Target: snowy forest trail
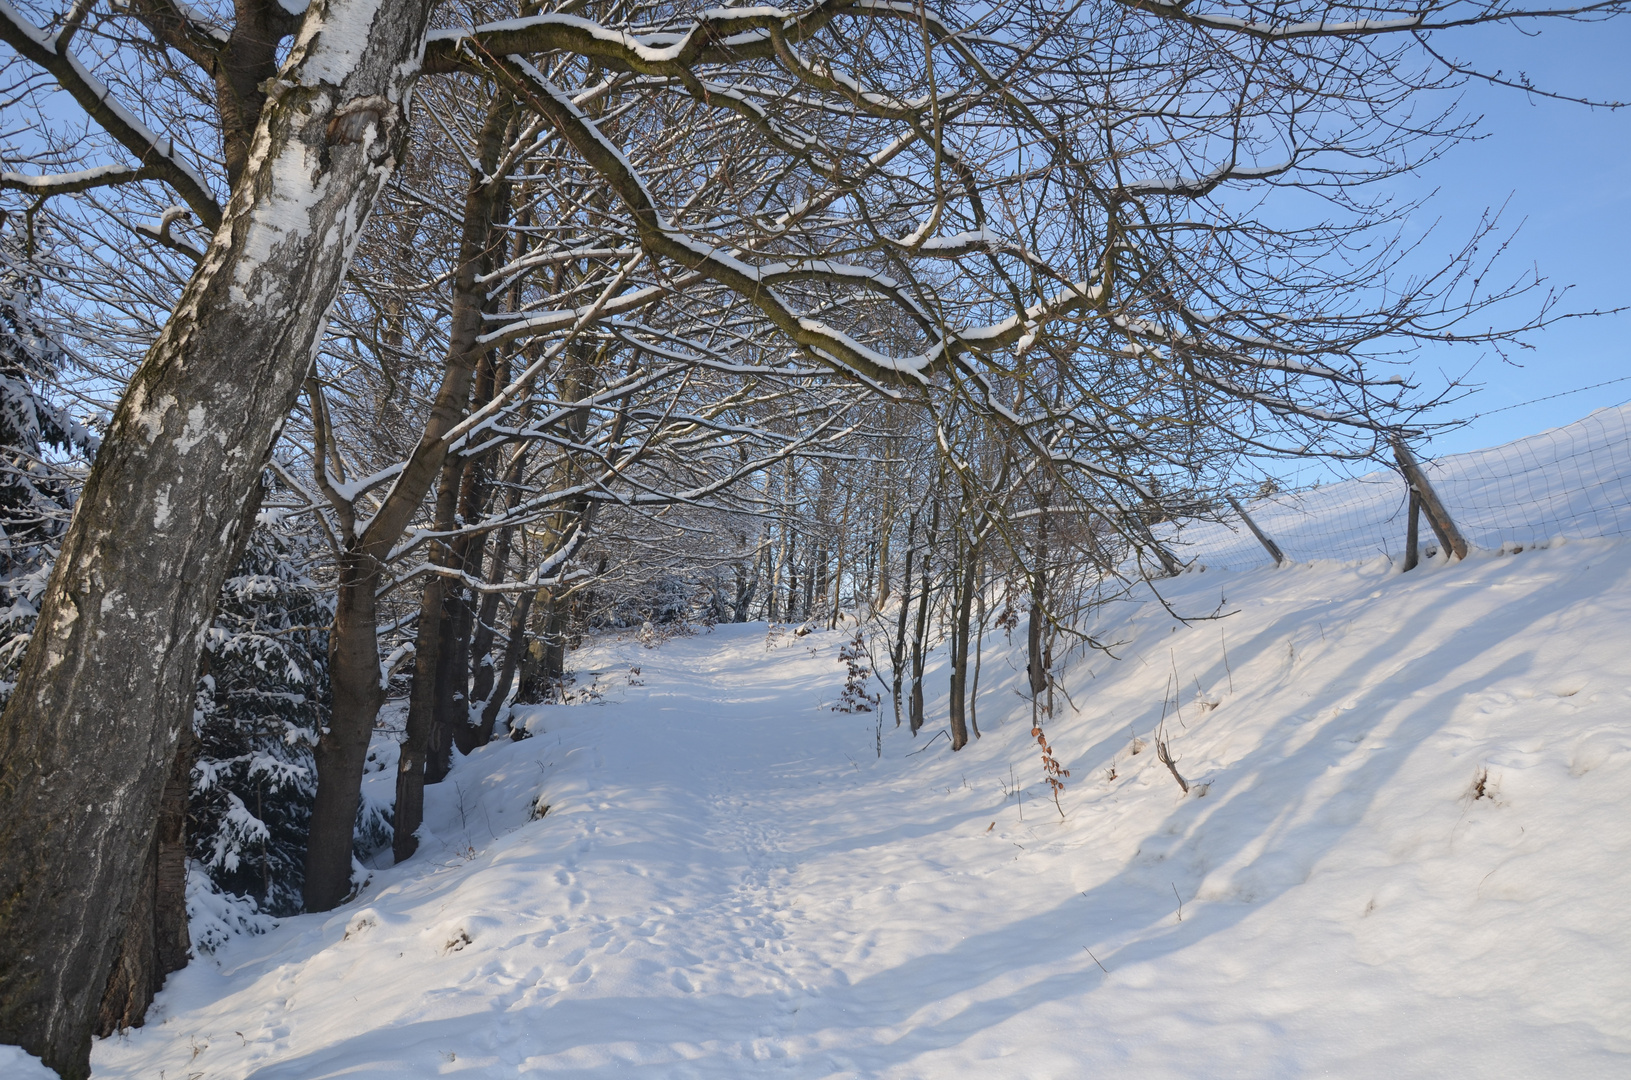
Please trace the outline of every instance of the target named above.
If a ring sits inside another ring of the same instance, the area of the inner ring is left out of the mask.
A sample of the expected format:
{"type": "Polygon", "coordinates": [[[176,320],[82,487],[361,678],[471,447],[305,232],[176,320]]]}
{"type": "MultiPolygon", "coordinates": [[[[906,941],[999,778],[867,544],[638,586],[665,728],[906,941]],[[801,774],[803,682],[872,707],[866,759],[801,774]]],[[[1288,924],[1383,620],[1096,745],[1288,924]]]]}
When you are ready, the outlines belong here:
{"type": "MultiPolygon", "coordinates": [[[[957,755],[936,735],[945,704],[930,693],[930,726],[915,739],[877,714],[838,714],[844,634],[769,635],[763,625],[721,627],[646,648],[633,639],[606,640],[574,653],[579,703],[526,709],[520,719],[533,737],[480,749],[428,792],[422,853],[400,867],[377,868],[357,899],[330,914],[292,917],[264,936],[240,937],[171,978],[146,1027],[97,1044],[94,1076],[129,1080],[306,1080],[464,1075],[481,1078],[1082,1077],[1113,1069],[1143,1078],[1462,1075],[1614,1077],[1631,1067],[1631,932],[1621,915],[1631,875],[1631,544],[1592,541],[1398,574],[1385,560],[1184,576],[1161,584],[1175,610],[1226,618],[1178,623],[1158,604],[1113,604],[1092,628],[1116,653],[1072,655],[1051,738],[1071,772],[1059,812],[1044,793],[1023,697],[1022,635],[987,637],[978,714],[985,736],[957,755]],[[1163,719],[1188,797],[1146,745],[1163,719]]],[[[928,686],[944,688],[944,654],[935,653],[928,686]]]]}

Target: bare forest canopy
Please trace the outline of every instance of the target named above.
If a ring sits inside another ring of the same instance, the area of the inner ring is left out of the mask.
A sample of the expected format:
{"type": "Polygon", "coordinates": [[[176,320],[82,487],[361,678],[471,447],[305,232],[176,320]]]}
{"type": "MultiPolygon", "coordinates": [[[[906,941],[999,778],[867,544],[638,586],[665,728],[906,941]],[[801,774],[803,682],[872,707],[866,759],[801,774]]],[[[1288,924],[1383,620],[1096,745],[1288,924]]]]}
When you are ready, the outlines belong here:
{"type": "MultiPolygon", "coordinates": [[[[11,467],[29,480],[8,571],[26,608],[9,648],[0,795],[8,951],[0,956],[0,1031],[75,1076],[130,914],[135,878],[197,694],[201,640],[254,532],[260,576],[301,597],[288,633],[321,633],[321,718],[304,718],[314,779],[300,889],[311,911],[338,905],[351,889],[367,744],[388,693],[411,692],[394,815],[395,857],[412,856],[424,787],[445,775],[452,750],[493,738],[511,692],[537,697],[561,680],[563,643],[586,627],[683,618],[836,621],[840,609],[892,621],[896,706],[921,723],[921,692],[903,706],[901,672],[920,665],[926,626],[949,625],[966,667],[970,627],[1031,612],[1034,687],[1045,687],[1048,646],[1085,603],[1123,581],[1179,569],[1150,527],[1175,515],[1211,515],[1289,458],[1367,459],[1423,431],[1417,417],[1454,388],[1416,385],[1408,358],[1422,341],[1506,345],[1565,313],[1539,277],[1505,274],[1494,220],[1472,236],[1408,243],[1388,179],[1429,165],[1476,131],[1454,95],[1468,80],[1513,81],[1456,59],[1457,30],[1496,23],[1520,32],[1620,15],[1625,0],[1546,10],[1487,0],[1398,5],[1237,0],[966,3],[848,0],[777,7],[610,3],[428,5],[421,0],[0,1],[0,213],[11,467]],[[1530,303],[1520,324],[1489,326],[1484,316],[1517,297],[1530,303]],[[87,752],[90,717],[125,734],[87,752]],[[82,914],[54,910],[63,894],[101,898],[82,914]],[[118,790],[94,821],[72,809],[118,790]],[[1446,243],[1425,275],[1421,244],[1446,243]]],[[[235,584],[233,626],[266,597],[235,584]]]]}

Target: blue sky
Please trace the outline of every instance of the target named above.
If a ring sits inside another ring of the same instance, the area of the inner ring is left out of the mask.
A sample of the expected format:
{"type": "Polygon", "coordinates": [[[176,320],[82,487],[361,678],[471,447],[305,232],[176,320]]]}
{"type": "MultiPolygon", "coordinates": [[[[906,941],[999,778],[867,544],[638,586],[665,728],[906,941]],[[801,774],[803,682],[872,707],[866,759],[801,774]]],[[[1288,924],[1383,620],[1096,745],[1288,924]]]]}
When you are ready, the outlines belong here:
{"type": "MultiPolygon", "coordinates": [[[[1573,285],[1563,305],[1574,310],[1631,305],[1631,110],[1593,110],[1485,85],[1468,87],[1464,100],[1467,111],[1484,116],[1484,140],[1461,146],[1401,186],[1401,194],[1414,195],[1437,189],[1438,195],[1411,223],[1419,227],[1438,219],[1439,252],[1468,235],[1485,208],[1506,205],[1503,222],[1520,227],[1504,264],[1509,275],[1534,265],[1556,286],[1573,285]]],[[[1512,353],[1516,367],[1483,348],[1431,348],[1416,363],[1425,385],[1467,372],[1483,389],[1440,413],[1443,420],[1503,409],[1434,439],[1433,454],[1452,453],[1492,445],[1577,419],[1594,409],[1631,399],[1631,381],[1515,408],[1505,407],[1631,374],[1631,313],[1586,320],[1571,320],[1533,336],[1533,349],[1512,353]]],[[[1442,36],[1434,43],[1490,70],[1526,71],[1537,85],[1575,94],[1631,101],[1631,18],[1604,24],[1560,26],[1534,38],[1506,29],[1442,36]]],[[[1533,311],[1532,301],[1511,309],[1513,322],[1533,311]]]]}

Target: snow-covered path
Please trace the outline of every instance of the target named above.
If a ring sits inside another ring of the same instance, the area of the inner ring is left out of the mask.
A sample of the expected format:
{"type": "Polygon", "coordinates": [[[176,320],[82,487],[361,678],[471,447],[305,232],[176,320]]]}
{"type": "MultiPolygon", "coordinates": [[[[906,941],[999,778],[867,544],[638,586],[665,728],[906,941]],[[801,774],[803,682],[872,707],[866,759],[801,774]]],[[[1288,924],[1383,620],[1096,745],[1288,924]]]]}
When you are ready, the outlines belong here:
{"type": "Polygon", "coordinates": [[[998,633],[986,641],[981,740],[959,755],[887,726],[877,758],[873,716],[837,714],[839,634],[767,642],[764,626],[722,628],[652,648],[612,641],[574,655],[580,687],[599,687],[602,701],[531,712],[532,738],[479,750],[429,793],[430,840],[409,864],[379,871],[356,902],[232,944],[173,977],[147,1027],[97,1045],[96,1077],[303,1080],[331,1077],[1082,1077],[1113,1069],[1135,1077],[1624,1076],[1631,1072],[1631,932],[1623,916],[1631,865],[1631,545],[1599,541],[1396,574],[1383,561],[1185,575],[1163,588],[1180,611],[1236,610],[1225,620],[1178,625],[1157,605],[1109,609],[1095,630],[1119,649],[1070,661],[1067,705],[1049,731],[1072,773],[1061,816],[1043,797],[1015,660],[998,633]],[[1167,722],[1175,755],[1198,791],[1186,798],[1146,748],[1174,672],[1185,688],[1167,722]]]}

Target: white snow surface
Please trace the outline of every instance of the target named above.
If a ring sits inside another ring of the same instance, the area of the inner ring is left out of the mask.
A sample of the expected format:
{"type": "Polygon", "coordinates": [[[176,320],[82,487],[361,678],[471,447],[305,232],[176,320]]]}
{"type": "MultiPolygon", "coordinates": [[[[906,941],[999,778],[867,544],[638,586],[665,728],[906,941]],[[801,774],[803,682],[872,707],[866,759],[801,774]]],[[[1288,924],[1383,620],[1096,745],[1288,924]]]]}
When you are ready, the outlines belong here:
{"type": "Polygon", "coordinates": [[[58,1080],[58,1074],[47,1068],[38,1058],[23,1051],[18,1047],[11,1045],[0,1045],[0,1075],[9,1080],[58,1080]]]}
{"type": "Polygon", "coordinates": [[[843,632],[771,638],[764,625],[722,627],[652,647],[608,639],[573,654],[578,683],[600,699],[523,711],[530,739],[498,742],[458,761],[448,780],[429,789],[422,851],[402,866],[376,870],[358,898],[333,912],[287,919],[265,936],[239,937],[171,977],[145,1026],[95,1045],[96,1078],[667,1077],[1406,1077],[1619,1077],[1631,1075],[1631,827],[1631,542],[1595,539],[1399,572],[1385,559],[1185,574],[1157,585],[1179,613],[1224,617],[1180,623],[1159,604],[1116,603],[1090,629],[1115,652],[1072,654],[1048,737],[1070,773],[1059,812],[1047,797],[1023,699],[1023,631],[986,638],[979,705],[984,737],[954,755],[942,737],[946,667],[938,651],[929,675],[929,725],[916,740],[886,716],[878,757],[873,714],[836,714],[843,632]],[[1147,743],[1163,716],[1177,767],[1194,788],[1186,797],[1147,743]]]}
{"type": "MultiPolygon", "coordinates": [[[[1421,462],[1427,478],[1469,544],[1491,550],[1543,543],[1560,536],[1572,539],[1631,535],[1631,402],[1597,410],[1579,421],[1495,447],[1421,462]]],[[[1399,473],[1385,470],[1305,491],[1278,494],[1245,502],[1246,511],[1292,562],[1322,559],[1357,560],[1384,554],[1400,559],[1406,547],[1408,489],[1399,473]]],[[[1220,521],[1183,522],[1163,529],[1160,536],[1182,560],[1213,568],[1243,569],[1262,565],[1271,558],[1240,519],[1226,509],[1220,521]]],[[[1424,515],[1418,529],[1422,544],[1433,543],[1433,533],[1424,515]]]]}

